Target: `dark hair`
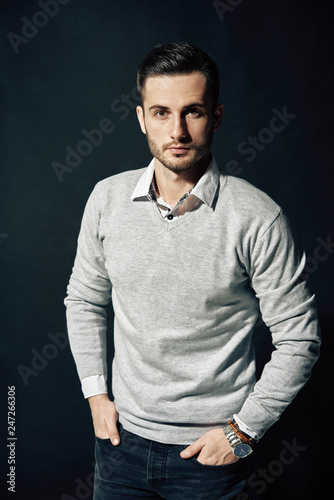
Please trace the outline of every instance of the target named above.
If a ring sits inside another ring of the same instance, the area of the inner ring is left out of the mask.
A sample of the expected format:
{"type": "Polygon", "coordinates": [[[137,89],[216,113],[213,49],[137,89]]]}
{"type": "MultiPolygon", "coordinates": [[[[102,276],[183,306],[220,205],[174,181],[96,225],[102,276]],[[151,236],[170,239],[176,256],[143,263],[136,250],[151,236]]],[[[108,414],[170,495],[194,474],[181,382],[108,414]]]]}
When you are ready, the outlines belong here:
{"type": "Polygon", "coordinates": [[[154,47],[146,56],[138,68],[137,77],[137,89],[142,102],[143,102],[143,91],[146,80],[149,76],[158,75],[167,75],[188,74],[197,71],[201,72],[205,77],[207,81],[207,86],[211,96],[214,108],[216,106],[219,96],[219,73],[215,62],[205,51],[199,48],[185,42],[171,42],[164,44],[160,44],[154,47]]]}

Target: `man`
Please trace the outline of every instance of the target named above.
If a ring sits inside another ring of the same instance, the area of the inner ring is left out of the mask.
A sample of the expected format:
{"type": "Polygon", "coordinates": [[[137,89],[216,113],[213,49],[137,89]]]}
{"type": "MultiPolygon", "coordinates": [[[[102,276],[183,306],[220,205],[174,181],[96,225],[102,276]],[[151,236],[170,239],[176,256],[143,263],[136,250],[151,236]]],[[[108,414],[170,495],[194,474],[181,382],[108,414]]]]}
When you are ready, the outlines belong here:
{"type": "Polygon", "coordinates": [[[244,181],[221,172],[211,154],[212,139],[221,122],[223,107],[218,101],[219,77],[215,62],[203,51],[182,41],[156,46],[145,58],[139,67],[137,80],[141,103],[137,110],[138,119],[154,158],[147,168],[117,174],[97,184],[86,206],[79,237],[77,254],[66,298],[69,337],[85,397],[89,399],[96,437],[95,500],[144,498],[189,499],[249,499],[247,482],[257,442],[281,414],[307,380],[319,353],[319,331],[314,297],[305,283],[305,257],[281,209],[265,194],[244,181]],[[251,334],[260,312],[264,321],[270,329],[275,349],[259,380],[255,381],[255,360],[251,334]],[[113,401],[108,398],[106,352],[106,307],[111,298],[115,314],[114,337],[115,352],[112,370],[113,401]]]}

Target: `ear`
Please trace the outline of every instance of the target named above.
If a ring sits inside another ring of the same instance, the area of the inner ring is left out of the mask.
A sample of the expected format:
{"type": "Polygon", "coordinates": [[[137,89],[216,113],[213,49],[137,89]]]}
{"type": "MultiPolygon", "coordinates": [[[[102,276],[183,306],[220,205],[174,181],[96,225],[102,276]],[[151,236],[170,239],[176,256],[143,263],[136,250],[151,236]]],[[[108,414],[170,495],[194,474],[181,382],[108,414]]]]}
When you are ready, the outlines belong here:
{"type": "Polygon", "coordinates": [[[214,112],[214,131],[218,130],[219,127],[222,119],[223,111],[224,108],[222,103],[218,103],[214,112]]]}
{"type": "Polygon", "coordinates": [[[136,110],[137,112],[137,116],[141,129],[144,134],[146,134],[146,130],[144,118],[144,111],[142,107],[143,106],[137,106],[136,110]]]}

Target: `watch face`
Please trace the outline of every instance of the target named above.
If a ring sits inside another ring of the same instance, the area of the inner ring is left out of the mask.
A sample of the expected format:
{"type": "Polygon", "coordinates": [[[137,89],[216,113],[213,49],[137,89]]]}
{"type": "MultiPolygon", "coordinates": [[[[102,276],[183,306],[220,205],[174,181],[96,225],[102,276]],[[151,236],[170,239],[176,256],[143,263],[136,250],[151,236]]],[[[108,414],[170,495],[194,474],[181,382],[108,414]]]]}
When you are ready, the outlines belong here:
{"type": "Polygon", "coordinates": [[[247,444],[245,443],[241,443],[243,444],[238,444],[234,447],[233,451],[234,455],[238,457],[239,458],[243,458],[247,456],[253,451],[251,447],[247,444]]]}

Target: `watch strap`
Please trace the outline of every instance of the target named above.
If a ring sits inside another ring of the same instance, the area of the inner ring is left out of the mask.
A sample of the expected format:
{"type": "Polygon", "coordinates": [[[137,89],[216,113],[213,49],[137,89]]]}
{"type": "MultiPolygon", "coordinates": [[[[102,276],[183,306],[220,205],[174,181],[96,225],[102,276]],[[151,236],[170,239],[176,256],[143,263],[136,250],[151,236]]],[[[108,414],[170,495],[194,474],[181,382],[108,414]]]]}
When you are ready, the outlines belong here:
{"type": "Polygon", "coordinates": [[[233,429],[229,426],[228,426],[223,429],[226,437],[230,444],[233,449],[237,444],[243,443],[233,429]]]}
{"type": "Polygon", "coordinates": [[[228,425],[241,440],[243,442],[250,445],[252,447],[256,444],[257,440],[243,432],[240,431],[238,424],[234,421],[228,421],[228,425]]]}
{"type": "Polygon", "coordinates": [[[249,455],[253,451],[253,447],[249,443],[245,443],[238,435],[230,425],[223,428],[225,436],[231,447],[232,453],[239,458],[243,458],[249,455]],[[246,446],[246,451],[245,449],[246,446]],[[247,450],[248,447],[248,452],[247,450]]]}

